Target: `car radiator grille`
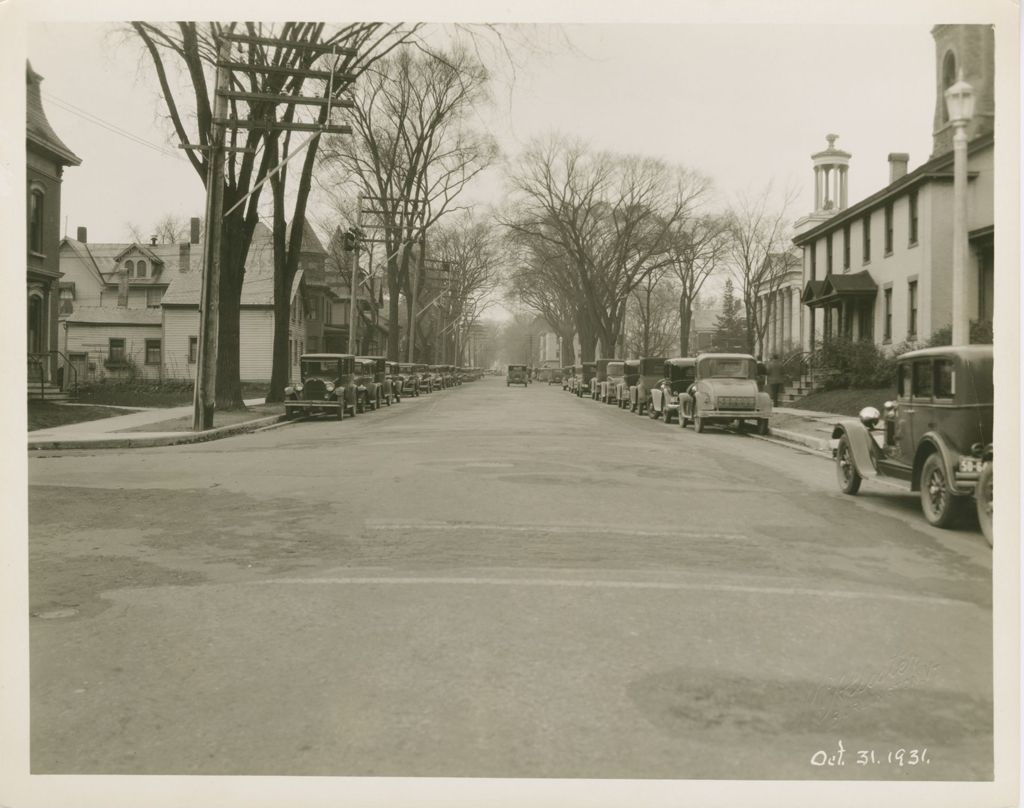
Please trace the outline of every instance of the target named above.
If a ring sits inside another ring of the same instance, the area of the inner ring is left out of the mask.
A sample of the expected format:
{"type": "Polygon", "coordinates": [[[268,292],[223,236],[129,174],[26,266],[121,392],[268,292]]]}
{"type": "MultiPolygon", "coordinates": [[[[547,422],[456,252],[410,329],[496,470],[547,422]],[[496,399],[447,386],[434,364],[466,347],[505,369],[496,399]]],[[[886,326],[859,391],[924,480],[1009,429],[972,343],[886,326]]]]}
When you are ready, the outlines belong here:
{"type": "Polygon", "coordinates": [[[302,398],[306,400],[323,400],[326,393],[326,388],[324,382],[318,379],[313,379],[305,382],[302,393],[302,398]]]}
{"type": "Polygon", "coordinates": [[[755,409],[755,398],[743,396],[721,396],[717,402],[719,410],[751,410],[755,409]]]}

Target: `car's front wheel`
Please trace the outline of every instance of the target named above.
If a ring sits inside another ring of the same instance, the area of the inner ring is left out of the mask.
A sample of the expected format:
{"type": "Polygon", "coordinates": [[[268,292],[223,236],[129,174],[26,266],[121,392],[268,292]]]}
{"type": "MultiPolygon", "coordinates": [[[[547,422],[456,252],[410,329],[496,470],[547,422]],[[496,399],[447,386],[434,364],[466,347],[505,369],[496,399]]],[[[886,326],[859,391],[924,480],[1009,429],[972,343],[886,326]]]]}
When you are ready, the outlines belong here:
{"type": "Polygon", "coordinates": [[[936,527],[943,528],[950,526],[960,508],[961,500],[949,491],[947,475],[941,456],[934,451],[925,461],[921,474],[920,496],[923,515],[928,523],[936,527]]]}
{"type": "Polygon", "coordinates": [[[993,471],[992,462],[986,462],[978,480],[975,494],[978,519],[984,536],[989,545],[993,546],[992,518],[993,510],[993,471]]]}
{"type": "Polygon", "coordinates": [[[842,492],[849,495],[855,495],[859,490],[862,479],[855,466],[853,461],[851,448],[848,436],[842,435],[839,441],[836,453],[836,467],[837,481],[842,492]]]}
{"type": "Polygon", "coordinates": [[[705,430],[705,419],[700,415],[699,410],[695,410],[693,417],[694,429],[696,433],[703,433],[705,430]]]}

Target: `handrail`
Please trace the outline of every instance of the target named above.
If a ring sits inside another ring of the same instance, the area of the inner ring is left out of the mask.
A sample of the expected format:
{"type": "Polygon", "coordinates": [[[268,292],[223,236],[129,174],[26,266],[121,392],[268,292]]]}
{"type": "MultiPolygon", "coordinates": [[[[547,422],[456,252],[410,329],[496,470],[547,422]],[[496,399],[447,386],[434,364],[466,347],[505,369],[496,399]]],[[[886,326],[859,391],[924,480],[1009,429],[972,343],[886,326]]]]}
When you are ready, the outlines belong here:
{"type": "Polygon", "coordinates": [[[78,389],[78,379],[77,370],[67,355],[57,349],[43,352],[31,352],[27,355],[29,363],[40,368],[40,400],[45,400],[45,359],[50,356],[55,355],[63,360],[62,366],[65,370],[61,380],[60,391],[65,392],[78,389]],[[67,369],[74,375],[74,382],[69,387],[67,369]]]}

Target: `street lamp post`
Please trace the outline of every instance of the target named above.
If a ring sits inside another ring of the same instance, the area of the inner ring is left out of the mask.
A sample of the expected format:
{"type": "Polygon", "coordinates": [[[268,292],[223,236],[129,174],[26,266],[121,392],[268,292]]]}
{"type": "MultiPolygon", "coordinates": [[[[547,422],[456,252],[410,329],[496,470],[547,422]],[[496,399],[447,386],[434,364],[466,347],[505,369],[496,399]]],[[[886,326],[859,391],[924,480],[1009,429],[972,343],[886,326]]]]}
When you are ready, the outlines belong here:
{"type": "Polygon", "coordinates": [[[967,269],[968,261],[967,216],[967,140],[966,127],[973,116],[974,102],[973,88],[964,79],[961,71],[957,82],[945,90],[945,98],[951,124],[954,128],[953,144],[954,164],[953,254],[952,266],[953,274],[952,297],[952,345],[966,345],[969,341],[969,326],[967,269]]]}

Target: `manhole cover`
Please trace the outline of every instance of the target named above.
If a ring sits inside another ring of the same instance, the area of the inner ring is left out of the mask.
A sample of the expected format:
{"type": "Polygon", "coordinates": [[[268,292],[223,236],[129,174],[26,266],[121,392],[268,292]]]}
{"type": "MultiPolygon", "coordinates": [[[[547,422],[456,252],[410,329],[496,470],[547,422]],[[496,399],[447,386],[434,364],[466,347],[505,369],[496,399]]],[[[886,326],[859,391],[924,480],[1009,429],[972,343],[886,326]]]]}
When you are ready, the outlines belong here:
{"type": "Polygon", "coordinates": [[[78,612],[77,608],[67,607],[63,607],[35,613],[32,616],[42,619],[52,619],[65,618],[75,616],[78,612]]]}

